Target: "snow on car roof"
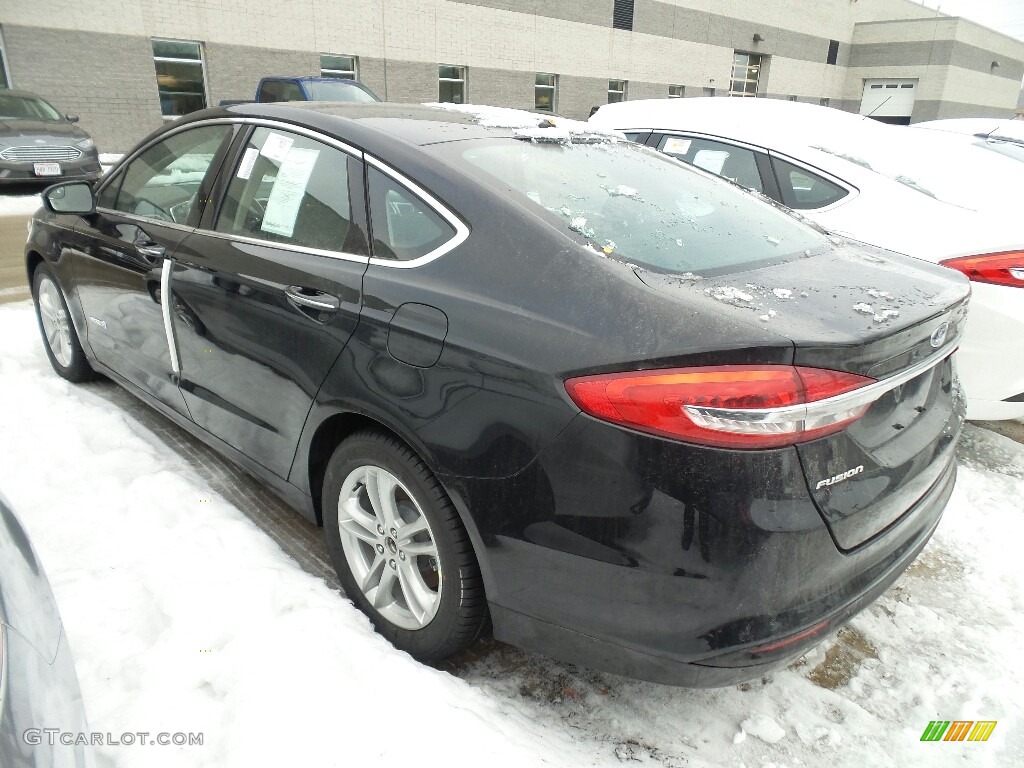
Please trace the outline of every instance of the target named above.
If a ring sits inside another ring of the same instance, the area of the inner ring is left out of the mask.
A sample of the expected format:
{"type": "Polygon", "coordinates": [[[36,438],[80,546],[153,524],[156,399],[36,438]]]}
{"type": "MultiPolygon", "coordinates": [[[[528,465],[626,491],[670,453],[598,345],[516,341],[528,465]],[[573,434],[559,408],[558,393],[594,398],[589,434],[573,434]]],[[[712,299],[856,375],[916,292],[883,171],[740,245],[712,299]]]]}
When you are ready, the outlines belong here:
{"type": "Polygon", "coordinates": [[[548,114],[544,114],[509,108],[470,104],[428,103],[423,105],[471,115],[481,127],[505,129],[511,130],[517,138],[523,138],[539,141],[555,141],[564,143],[576,139],[585,139],[589,141],[625,141],[625,137],[621,132],[599,125],[548,114]]]}

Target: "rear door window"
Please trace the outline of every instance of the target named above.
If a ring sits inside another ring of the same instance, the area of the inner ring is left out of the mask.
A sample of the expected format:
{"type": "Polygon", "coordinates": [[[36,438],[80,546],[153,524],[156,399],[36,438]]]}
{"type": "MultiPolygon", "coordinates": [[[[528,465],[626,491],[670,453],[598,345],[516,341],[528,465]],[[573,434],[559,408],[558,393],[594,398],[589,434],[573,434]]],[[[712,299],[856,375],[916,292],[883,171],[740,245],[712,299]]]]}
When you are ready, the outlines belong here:
{"type": "Polygon", "coordinates": [[[308,137],[266,127],[258,127],[248,140],[230,181],[215,226],[217,232],[307,248],[364,255],[358,228],[352,228],[352,208],[349,177],[361,173],[361,163],[339,149],[308,137]]]}
{"type": "Polygon", "coordinates": [[[427,256],[441,247],[456,236],[456,230],[424,201],[393,178],[372,167],[368,171],[368,187],[373,237],[373,254],[375,258],[409,261],[427,256]]]}
{"type": "Polygon", "coordinates": [[[185,224],[199,207],[199,191],[214,158],[232,133],[232,126],[225,124],[200,127],[176,133],[150,147],[128,163],[101,191],[98,198],[98,206],[121,212],[162,221],[185,224]]]}
{"type": "Polygon", "coordinates": [[[700,138],[677,136],[663,136],[657,149],[669,155],[707,171],[726,178],[746,188],[764,193],[764,186],[757,165],[755,151],[726,143],[700,138]]]}
{"type": "Polygon", "coordinates": [[[777,157],[773,157],[772,162],[777,178],[783,203],[790,208],[800,210],[811,210],[825,207],[841,200],[849,194],[848,190],[820,176],[777,157]]]}

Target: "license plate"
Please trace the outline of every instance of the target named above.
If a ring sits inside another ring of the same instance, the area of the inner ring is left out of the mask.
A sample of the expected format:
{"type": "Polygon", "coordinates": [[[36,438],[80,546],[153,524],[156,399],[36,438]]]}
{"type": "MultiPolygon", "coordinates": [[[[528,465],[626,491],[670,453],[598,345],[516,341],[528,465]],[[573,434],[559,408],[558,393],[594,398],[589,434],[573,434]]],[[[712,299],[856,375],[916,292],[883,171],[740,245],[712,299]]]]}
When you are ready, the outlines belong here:
{"type": "Polygon", "coordinates": [[[61,175],[61,168],[59,163],[34,163],[34,173],[38,176],[57,176],[61,175]]]}

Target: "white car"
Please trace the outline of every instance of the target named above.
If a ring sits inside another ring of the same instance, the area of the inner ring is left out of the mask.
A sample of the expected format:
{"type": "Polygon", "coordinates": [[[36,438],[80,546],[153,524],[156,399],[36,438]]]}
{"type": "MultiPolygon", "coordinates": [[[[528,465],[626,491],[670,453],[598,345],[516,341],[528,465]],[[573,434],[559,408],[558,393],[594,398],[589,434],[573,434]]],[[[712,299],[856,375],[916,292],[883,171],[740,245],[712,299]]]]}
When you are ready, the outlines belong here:
{"type": "Polygon", "coordinates": [[[982,147],[966,136],[888,125],[836,109],[779,100],[731,98],[691,98],[624,102],[602,106],[591,118],[592,123],[624,132],[628,137],[752,189],[791,208],[835,234],[957,269],[971,278],[974,296],[966,334],[958,357],[959,373],[968,397],[968,418],[998,420],[1024,417],[1024,223],[1021,218],[1024,189],[1024,164],[982,147]]]}
{"type": "Polygon", "coordinates": [[[957,118],[923,122],[914,124],[913,128],[944,132],[963,136],[964,140],[973,142],[977,146],[1005,155],[1024,163],[1024,120],[976,118],[957,118]]]}

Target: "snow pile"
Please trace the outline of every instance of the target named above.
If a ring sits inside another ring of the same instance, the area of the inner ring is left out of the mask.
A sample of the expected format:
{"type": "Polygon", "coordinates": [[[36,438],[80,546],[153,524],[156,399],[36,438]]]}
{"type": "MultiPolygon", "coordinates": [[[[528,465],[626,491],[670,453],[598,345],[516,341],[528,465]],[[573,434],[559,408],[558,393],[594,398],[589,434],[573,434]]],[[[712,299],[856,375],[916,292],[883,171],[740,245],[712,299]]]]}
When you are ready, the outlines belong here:
{"type": "Polygon", "coordinates": [[[620,132],[606,129],[590,123],[555,116],[508,108],[469,104],[427,103],[426,106],[472,115],[480,126],[486,127],[513,130],[515,136],[536,141],[565,143],[573,140],[602,141],[626,141],[625,136],[620,132]]]}
{"type": "Polygon", "coordinates": [[[50,576],[75,656],[93,731],[203,731],[203,747],[101,747],[100,768],[204,768],[387,765],[464,766],[618,766],[623,761],[692,768],[778,765],[960,768],[968,758],[992,765],[1024,765],[1023,673],[1018,640],[1024,633],[1024,583],[1016,542],[1024,538],[1024,445],[969,425],[960,448],[959,482],[934,539],[904,577],[871,607],[791,667],[729,690],[683,690],[620,678],[486,642],[453,667],[459,678],[421,665],[389,646],[345,599],[305,573],[242,514],[195,475],[184,458],[103,396],[110,383],[70,386],[50,371],[29,305],[0,306],[0,486],[21,517],[50,576]],[[983,744],[931,744],[919,742],[925,726],[932,720],[998,720],[990,741],[983,744]]]}
{"type": "Polygon", "coordinates": [[[0,196],[0,217],[7,216],[31,216],[42,204],[39,192],[34,194],[14,195],[4,195],[0,196]]]}

